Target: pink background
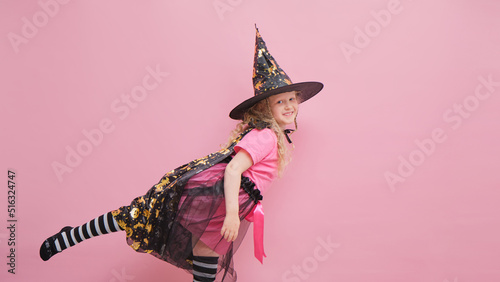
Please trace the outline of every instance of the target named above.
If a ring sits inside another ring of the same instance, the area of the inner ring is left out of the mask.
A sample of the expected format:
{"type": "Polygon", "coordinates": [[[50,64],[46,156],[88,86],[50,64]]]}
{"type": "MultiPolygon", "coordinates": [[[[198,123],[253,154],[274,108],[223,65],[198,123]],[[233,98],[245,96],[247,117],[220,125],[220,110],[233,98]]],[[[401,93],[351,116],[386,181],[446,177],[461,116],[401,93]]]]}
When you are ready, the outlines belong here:
{"type": "Polygon", "coordinates": [[[253,94],[251,80],[256,22],[272,54],[295,82],[317,80],[326,84],[321,94],[301,106],[298,131],[293,136],[295,144],[294,160],[283,179],[277,181],[265,196],[266,225],[265,244],[268,257],[262,266],[253,257],[252,237],[247,237],[235,259],[240,281],[439,282],[500,281],[500,175],[499,123],[500,119],[500,3],[496,1],[391,1],[267,1],[263,0],[171,1],[0,1],[0,62],[2,155],[0,159],[3,178],[0,201],[0,281],[192,281],[189,275],[149,255],[137,254],[125,244],[124,232],[89,240],[43,263],[37,255],[41,242],[65,225],[78,225],[144,194],[169,169],[218,149],[236,123],[227,117],[233,106],[253,94]],[[8,274],[7,185],[7,169],[16,171],[16,275],[8,274]],[[150,68],[169,74],[148,82],[155,85],[130,108],[119,98],[139,89],[150,68]],[[78,148],[87,154],[59,179],[51,165],[55,162],[66,165],[67,148],[78,148]],[[93,132],[106,121],[104,137],[89,148],[83,131],[93,132]],[[385,178],[392,173],[393,184],[385,178]]]}

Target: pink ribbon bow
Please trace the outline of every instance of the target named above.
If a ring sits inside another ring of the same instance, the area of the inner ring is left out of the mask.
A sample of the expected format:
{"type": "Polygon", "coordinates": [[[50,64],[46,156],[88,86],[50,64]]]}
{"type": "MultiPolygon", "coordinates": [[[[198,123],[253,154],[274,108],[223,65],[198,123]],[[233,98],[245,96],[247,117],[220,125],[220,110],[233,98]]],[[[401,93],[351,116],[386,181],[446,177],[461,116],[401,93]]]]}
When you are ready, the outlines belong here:
{"type": "Polygon", "coordinates": [[[245,218],[247,220],[254,223],[254,254],[257,259],[263,264],[263,257],[267,257],[264,251],[264,244],[263,240],[264,236],[264,215],[263,206],[259,200],[253,209],[245,218]]]}

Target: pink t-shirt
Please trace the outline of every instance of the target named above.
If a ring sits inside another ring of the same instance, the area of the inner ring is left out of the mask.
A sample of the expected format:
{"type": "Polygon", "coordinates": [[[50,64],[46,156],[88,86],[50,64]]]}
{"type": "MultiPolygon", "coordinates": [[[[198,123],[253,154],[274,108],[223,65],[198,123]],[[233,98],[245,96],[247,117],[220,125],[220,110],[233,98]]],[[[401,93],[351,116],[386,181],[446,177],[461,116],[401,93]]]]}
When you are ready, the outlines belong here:
{"type": "MultiPolygon", "coordinates": [[[[253,165],[243,173],[243,176],[249,177],[256,185],[263,195],[273,181],[277,177],[278,163],[277,137],[271,129],[266,128],[261,130],[255,129],[246,134],[243,138],[235,147],[235,154],[242,149],[248,152],[252,159],[253,165]]],[[[220,163],[190,178],[186,187],[188,189],[205,185],[210,185],[223,174],[227,163],[220,163]]]]}
{"type": "MultiPolygon", "coordinates": [[[[253,165],[243,173],[243,176],[249,177],[256,185],[263,195],[277,175],[278,159],[277,138],[272,130],[267,128],[262,130],[254,129],[245,135],[243,139],[235,146],[235,154],[242,149],[248,152],[253,161],[253,165]]],[[[225,205],[221,204],[206,227],[200,239],[212,249],[221,255],[226,253],[231,244],[226,241],[221,239],[220,231],[222,227],[225,213],[225,205]]],[[[185,189],[189,189],[202,186],[208,186],[212,185],[223,176],[227,163],[219,163],[191,177],[187,183],[185,189]]],[[[193,220],[197,217],[191,214],[189,219],[180,218],[181,224],[193,232],[190,228],[196,228],[189,224],[189,220],[193,220]]],[[[248,201],[249,197],[246,192],[240,189],[238,198],[240,203],[248,201]]],[[[212,205],[212,199],[209,197],[197,197],[197,206],[207,201],[207,205],[212,205]]],[[[179,206],[182,206],[186,196],[183,196],[180,201],[179,206]]],[[[206,220],[204,218],[199,218],[198,221],[206,220]]]]}
{"type": "Polygon", "coordinates": [[[244,149],[251,157],[253,161],[253,165],[247,170],[243,172],[243,176],[249,177],[256,185],[263,195],[277,175],[278,165],[278,157],[277,138],[274,132],[268,128],[260,130],[254,129],[246,135],[244,137],[235,147],[235,153],[239,152],[240,149],[244,149]]]}

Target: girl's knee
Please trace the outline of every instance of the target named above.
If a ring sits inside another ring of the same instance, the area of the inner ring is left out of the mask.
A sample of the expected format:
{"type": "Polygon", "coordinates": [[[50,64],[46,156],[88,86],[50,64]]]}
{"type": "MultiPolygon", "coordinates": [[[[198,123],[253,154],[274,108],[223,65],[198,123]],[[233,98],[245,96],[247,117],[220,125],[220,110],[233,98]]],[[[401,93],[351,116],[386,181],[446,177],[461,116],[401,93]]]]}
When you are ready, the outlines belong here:
{"type": "Polygon", "coordinates": [[[220,255],[217,253],[200,240],[198,240],[193,248],[193,255],[198,256],[204,256],[217,257],[220,255]]]}

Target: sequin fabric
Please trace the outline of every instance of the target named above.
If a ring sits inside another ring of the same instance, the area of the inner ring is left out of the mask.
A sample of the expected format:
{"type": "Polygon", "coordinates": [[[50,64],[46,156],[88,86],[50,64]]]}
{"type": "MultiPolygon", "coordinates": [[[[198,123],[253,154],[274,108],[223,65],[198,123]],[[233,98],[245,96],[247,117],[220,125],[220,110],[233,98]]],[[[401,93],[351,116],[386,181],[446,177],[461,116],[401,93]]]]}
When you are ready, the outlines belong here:
{"type": "Polygon", "coordinates": [[[253,73],[253,82],[255,95],[259,95],[263,92],[292,84],[292,81],[282,68],[280,68],[277,62],[269,52],[264,41],[261,36],[257,28],[256,29],[256,36],[253,73]]]}
{"type": "MultiPolygon", "coordinates": [[[[113,211],[112,214],[120,226],[125,230],[127,242],[136,252],[148,253],[179,267],[191,272],[192,267],[191,240],[190,236],[178,236],[180,228],[183,235],[188,233],[178,222],[176,218],[179,210],[179,202],[183,194],[185,185],[192,176],[205,170],[218,163],[226,162],[233,152],[236,145],[254,127],[250,127],[242,133],[226,148],[181,166],[165,174],[158,183],[151,188],[145,195],[135,198],[129,206],[123,206],[113,211]]],[[[221,258],[220,264],[225,276],[231,277],[235,274],[232,265],[232,253],[221,258]],[[227,274],[228,270],[232,273],[227,274]]],[[[230,278],[223,281],[232,281],[230,278]]]]}

